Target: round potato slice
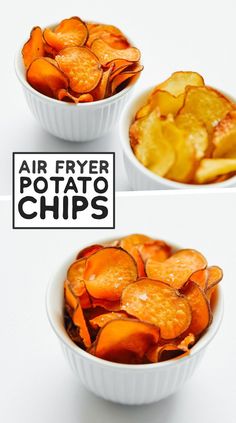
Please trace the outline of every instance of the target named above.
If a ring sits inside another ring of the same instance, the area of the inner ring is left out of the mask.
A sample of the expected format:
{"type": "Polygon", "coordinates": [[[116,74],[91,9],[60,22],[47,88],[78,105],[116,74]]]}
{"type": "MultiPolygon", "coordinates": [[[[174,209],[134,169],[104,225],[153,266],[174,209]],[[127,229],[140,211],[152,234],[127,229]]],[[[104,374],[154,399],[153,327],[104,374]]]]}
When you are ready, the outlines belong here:
{"type": "Polygon", "coordinates": [[[95,346],[95,355],[100,358],[115,362],[131,364],[136,364],[142,362],[143,358],[150,347],[158,342],[159,336],[159,329],[154,325],[144,322],[128,319],[116,319],[108,322],[99,332],[95,346]]]}
{"type": "Polygon", "coordinates": [[[121,308],[129,314],[143,321],[146,321],[159,327],[161,338],[166,339],[172,339],[179,336],[188,329],[191,321],[191,310],[187,299],[180,295],[177,290],[162,282],[145,278],[144,278],[127,286],[123,291],[121,299],[121,308]]]}
{"type": "Polygon", "coordinates": [[[84,47],[68,47],[60,51],[60,52],[55,58],[60,68],[64,73],[68,77],[69,81],[70,88],[77,93],[86,93],[92,91],[98,84],[102,76],[103,71],[99,62],[97,58],[88,48],[84,47]]]}
{"type": "Polygon", "coordinates": [[[101,79],[97,86],[91,93],[95,100],[101,100],[105,98],[110,96],[111,92],[110,91],[110,77],[112,70],[112,68],[108,68],[108,69],[104,71],[101,79]]]}
{"type": "Polygon", "coordinates": [[[223,277],[223,272],[221,268],[217,266],[212,266],[208,268],[208,278],[207,282],[206,291],[207,291],[218,284],[222,279],[223,277]]]}
{"type": "Polygon", "coordinates": [[[89,37],[87,43],[88,46],[91,46],[93,42],[97,39],[101,39],[113,48],[120,49],[128,48],[130,46],[129,43],[123,33],[117,28],[111,25],[99,24],[91,26],[88,26],[89,32],[89,37]]]}
{"type": "Polygon", "coordinates": [[[120,49],[113,48],[101,39],[95,39],[91,46],[91,49],[98,58],[101,64],[104,65],[116,59],[122,59],[127,60],[133,62],[137,62],[139,61],[141,56],[140,52],[137,48],[133,47],[129,47],[124,49],[118,50],[120,49]]]}
{"type": "Polygon", "coordinates": [[[221,120],[215,128],[213,134],[212,142],[214,146],[213,157],[216,158],[236,158],[236,111],[234,110],[226,115],[224,119],[221,120]]]}
{"type": "Polygon", "coordinates": [[[201,289],[205,291],[206,290],[209,274],[208,269],[210,268],[205,268],[207,269],[199,270],[195,272],[190,276],[189,280],[196,283],[201,289]]]}
{"type": "Polygon", "coordinates": [[[147,116],[137,120],[131,125],[129,134],[131,146],[136,157],[143,165],[153,172],[160,176],[164,176],[169,170],[175,162],[175,152],[173,147],[163,133],[163,127],[169,124],[165,120],[164,122],[160,119],[159,110],[155,109],[147,116]]]}
{"type": "Polygon", "coordinates": [[[26,69],[28,69],[31,63],[36,59],[44,56],[45,51],[44,46],[42,31],[40,27],[36,25],[31,31],[29,40],[25,43],[22,49],[22,53],[24,64],[26,69]]]}
{"type": "Polygon", "coordinates": [[[216,90],[210,87],[205,86],[203,87],[187,87],[186,92],[185,101],[183,106],[179,112],[180,116],[182,114],[190,113],[194,115],[199,121],[205,125],[207,129],[209,134],[212,134],[213,130],[217,123],[227,115],[227,113],[233,109],[233,106],[230,100],[226,98],[223,94],[216,90]]]}
{"type": "Polygon", "coordinates": [[[179,289],[186,283],[193,273],[199,270],[205,269],[207,265],[207,262],[204,256],[199,252],[195,250],[191,249],[184,249],[178,251],[169,258],[163,262],[159,262],[153,259],[149,259],[146,264],[146,270],[148,277],[164,282],[177,289],[179,289]]]}
{"type": "Polygon", "coordinates": [[[91,102],[94,100],[92,95],[89,93],[79,95],[78,97],[72,94],[67,90],[64,89],[60,89],[57,94],[57,96],[58,100],[62,100],[70,102],[74,102],[76,104],[80,103],[91,102]]]}
{"type": "Polygon", "coordinates": [[[129,81],[129,85],[130,85],[136,82],[139,77],[142,70],[143,70],[143,66],[138,64],[135,64],[135,67],[131,68],[129,69],[131,70],[124,71],[115,76],[111,83],[111,90],[113,94],[119,90],[120,85],[128,81],[129,81]]]}
{"type": "Polygon", "coordinates": [[[82,258],[88,257],[98,251],[102,249],[103,247],[102,245],[98,244],[93,244],[81,250],[77,255],[76,260],[78,260],[82,258]]]}
{"type": "Polygon", "coordinates": [[[192,318],[191,323],[188,329],[188,331],[192,333],[196,336],[201,334],[205,330],[206,330],[212,321],[212,315],[209,303],[206,296],[203,291],[195,282],[189,281],[181,290],[182,294],[186,297],[191,307],[192,313],[192,318]]]}
{"type": "Polygon", "coordinates": [[[158,90],[163,90],[168,92],[174,96],[178,96],[184,93],[187,86],[194,86],[198,87],[200,86],[204,86],[204,80],[201,75],[195,72],[185,71],[177,71],[172,74],[167,80],[160,84],[155,88],[153,93],[158,90]]]}
{"type": "Polygon", "coordinates": [[[28,83],[35,89],[41,93],[45,95],[53,98],[57,98],[57,93],[61,88],[68,89],[68,80],[65,74],[47,58],[38,58],[33,61],[29,67],[27,71],[26,76],[28,83]]]}
{"type": "Polygon", "coordinates": [[[130,254],[120,248],[112,247],[106,247],[87,258],[84,275],[86,287],[90,295],[96,298],[105,299],[112,301],[119,300],[124,287],[133,282],[137,279],[137,267],[134,260],[130,254]]]}
{"type": "Polygon", "coordinates": [[[202,184],[214,182],[215,178],[221,175],[229,175],[229,177],[232,172],[236,172],[236,159],[229,159],[225,158],[221,159],[213,159],[209,158],[211,159],[202,159],[199,166],[196,171],[195,176],[195,182],[198,184],[202,184]]]}
{"type": "Polygon", "coordinates": [[[96,329],[104,326],[104,325],[112,320],[122,319],[126,318],[127,320],[128,316],[127,313],[121,311],[119,312],[113,312],[101,314],[95,317],[89,321],[92,327],[96,329]]]}
{"type": "Polygon", "coordinates": [[[104,309],[108,311],[112,311],[117,312],[115,311],[120,311],[120,300],[112,301],[107,300],[103,299],[95,298],[91,297],[92,303],[92,307],[95,308],[99,307],[104,309]]]}
{"type": "Polygon", "coordinates": [[[81,296],[86,290],[84,279],[84,275],[86,260],[82,258],[82,259],[77,260],[73,263],[70,266],[67,272],[67,279],[73,292],[75,296],[81,296]]]}
{"type": "Polygon", "coordinates": [[[204,157],[208,147],[208,134],[205,126],[191,113],[187,113],[183,114],[179,114],[176,118],[175,122],[178,127],[179,128],[184,131],[187,142],[192,144],[194,148],[195,152],[196,159],[199,160],[204,157]]]}
{"type": "Polygon", "coordinates": [[[180,358],[184,356],[189,354],[191,348],[195,342],[195,336],[191,333],[184,337],[182,341],[178,342],[178,340],[172,340],[170,344],[170,342],[166,343],[163,344],[162,342],[156,346],[152,347],[147,353],[146,355],[149,361],[154,362],[152,363],[159,362],[169,360],[169,359],[180,358]]]}
{"type": "Polygon", "coordinates": [[[88,36],[88,30],[86,25],[80,18],[76,17],[72,17],[64,20],[56,27],[54,31],[49,28],[45,28],[43,35],[46,43],[52,47],[58,52],[66,47],[78,46],[82,46],[86,43],[88,36]]]}

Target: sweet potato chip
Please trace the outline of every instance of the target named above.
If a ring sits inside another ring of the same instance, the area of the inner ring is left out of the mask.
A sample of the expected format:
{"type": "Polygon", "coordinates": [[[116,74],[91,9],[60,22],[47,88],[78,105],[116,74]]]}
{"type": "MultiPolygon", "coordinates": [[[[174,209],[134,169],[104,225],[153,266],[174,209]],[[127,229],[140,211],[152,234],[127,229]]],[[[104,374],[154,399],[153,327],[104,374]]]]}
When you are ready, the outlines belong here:
{"type": "Polygon", "coordinates": [[[46,43],[44,43],[44,52],[46,57],[52,58],[54,59],[57,54],[57,51],[51,46],[46,43]]]}
{"type": "Polygon", "coordinates": [[[177,337],[187,330],[191,321],[191,310],[187,299],[180,295],[177,290],[162,282],[145,278],[144,278],[127,286],[123,291],[121,299],[122,310],[139,319],[154,324],[160,328],[160,334],[162,339],[172,339],[177,337]]]}
{"type": "Polygon", "coordinates": [[[180,289],[188,280],[193,273],[199,270],[205,269],[207,265],[207,262],[204,256],[199,252],[195,250],[191,249],[184,249],[178,251],[169,258],[163,262],[159,262],[153,259],[149,259],[146,264],[146,272],[149,278],[164,282],[168,284],[177,289],[180,289]]]}
{"type": "Polygon", "coordinates": [[[171,251],[171,247],[163,241],[159,240],[155,240],[151,241],[145,242],[144,243],[138,246],[138,249],[145,264],[147,260],[151,258],[157,261],[165,261],[170,255],[171,251]]]}
{"type": "Polygon", "coordinates": [[[201,334],[205,330],[207,329],[210,324],[212,320],[212,316],[208,300],[202,289],[195,283],[190,280],[181,290],[181,291],[187,299],[191,307],[192,313],[192,318],[190,326],[189,325],[188,331],[192,333],[196,336],[201,334]]]}
{"type": "Polygon", "coordinates": [[[105,324],[112,320],[121,319],[127,319],[128,317],[127,313],[121,311],[119,312],[114,312],[106,313],[99,315],[92,319],[90,321],[91,326],[96,329],[99,328],[103,327],[105,324]]]}
{"type": "Polygon", "coordinates": [[[72,291],[69,283],[67,279],[64,284],[64,293],[66,304],[68,304],[72,310],[75,310],[78,304],[77,298],[76,297],[73,291],[72,291]]]}
{"type": "Polygon", "coordinates": [[[70,88],[77,93],[86,93],[93,90],[98,84],[102,76],[103,71],[99,62],[95,55],[88,48],[84,47],[68,47],[60,51],[60,52],[55,58],[60,68],[64,73],[68,77],[69,81],[70,88]]]}
{"type": "Polygon", "coordinates": [[[236,172],[236,159],[229,159],[225,158],[221,159],[215,159],[209,158],[211,159],[204,159],[201,161],[199,166],[196,171],[195,176],[195,182],[198,184],[203,184],[212,182],[215,178],[221,175],[229,174],[232,172],[236,172]]]}
{"type": "Polygon", "coordinates": [[[160,84],[154,89],[153,93],[154,93],[158,90],[162,90],[166,91],[174,96],[178,96],[184,93],[187,86],[195,86],[197,87],[204,86],[204,80],[201,75],[195,72],[185,71],[177,71],[172,74],[167,80],[160,84]]]}
{"type": "Polygon", "coordinates": [[[46,43],[52,47],[57,51],[59,51],[67,47],[82,46],[86,43],[88,36],[88,30],[86,24],[77,17],[73,17],[68,19],[64,19],[55,29],[54,31],[49,28],[45,28],[43,35],[46,43]]]}
{"type": "Polygon", "coordinates": [[[201,289],[205,291],[205,290],[207,286],[209,271],[208,273],[208,268],[201,270],[199,270],[195,272],[190,276],[189,280],[196,283],[201,289]]]}
{"type": "Polygon", "coordinates": [[[203,87],[188,87],[187,90],[184,104],[182,108],[179,112],[179,114],[191,113],[201,122],[205,125],[209,133],[212,134],[214,128],[219,121],[224,118],[229,111],[232,110],[233,106],[230,100],[226,98],[223,94],[216,90],[210,87],[205,86],[203,87]]]}
{"type": "Polygon", "coordinates": [[[28,69],[31,63],[36,59],[44,56],[44,44],[43,40],[42,31],[40,27],[36,25],[31,31],[29,40],[25,43],[22,49],[22,53],[24,64],[26,69],[28,69]]]}
{"type": "Polygon", "coordinates": [[[128,81],[129,79],[129,85],[130,85],[135,82],[139,76],[139,75],[143,69],[143,66],[141,65],[136,65],[136,67],[131,70],[124,71],[115,76],[111,83],[111,90],[113,94],[115,93],[120,86],[122,84],[128,81]]]}
{"type": "Polygon", "coordinates": [[[52,98],[56,98],[58,90],[63,88],[68,89],[68,82],[67,78],[60,69],[53,65],[50,61],[45,58],[38,58],[33,61],[29,67],[26,75],[28,83],[35,89],[41,93],[52,98]]]}
{"type": "Polygon", "coordinates": [[[86,290],[84,279],[84,274],[86,261],[82,258],[82,259],[77,260],[73,263],[70,266],[67,273],[67,279],[75,296],[80,296],[84,294],[86,290]]]}
{"type": "Polygon", "coordinates": [[[100,307],[108,311],[120,311],[120,302],[119,300],[115,301],[111,301],[102,299],[94,298],[92,296],[92,307],[100,307]]]}
{"type": "Polygon", "coordinates": [[[218,284],[222,279],[223,277],[223,272],[221,268],[217,266],[212,266],[208,268],[208,277],[206,289],[207,291],[218,284]]]}
{"type": "Polygon", "coordinates": [[[195,152],[195,156],[197,160],[202,159],[207,151],[208,145],[208,134],[206,129],[204,125],[196,118],[194,114],[190,113],[185,113],[183,114],[179,114],[176,118],[175,123],[180,129],[184,131],[187,142],[192,144],[194,148],[195,152]]]}
{"type": "Polygon", "coordinates": [[[101,64],[104,65],[116,59],[124,59],[133,62],[138,62],[140,59],[140,52],[137,48],[133,47],[129,47],[125,49],[121,49],[121,50],[110,47],[108,44],[101,39],[94,39],[96,40],[92,43],[91,48],[92,52],[97,56],[101,64]]]}
{"type": "Polygon", "coordinates": [[[169,122],[160,119],[158,110],[154,109],[149,115],[141,119],[136,120],[130,127],[130,133],[131,146],[137,159],[147,168],[159,176],[164,176],[169,170],[175,162],[175,152],[173,147],[163,133],[163,127],[169,125],[169,122]]]}
{"type": "Polygon", "coordinates": [[[116,362],[134,364],[141,362],[147,351],[152,345],[158,342],[159,336],[159,329],[154,325],[144,322],[133,320],[117,319],[109,322],[101,329],[98,335],[95,348],[95,354],[97,357],[116,362]]]}
{"type": "Polygon", "coordinates": [[[224,119],[221,120],[215,128],[213,133],[212,142],[214,146],[213,157],[216,158],[236,158],[236,111],[234,110],[226,115],[224,119]]]}
{"type": "Polygon", "coordinates": [[[106,299],[113,301],[117,300],[120,298],[123,288],[137,279],[137,268],[134,259],[125,251],[119,248],[113,247],[106,247],[87,258],[84,275],[85,283],[88,291],[92,297],[106,299]]]}
{"type": "Polygon", "coordinates": [[[97,86],[91,93],[95,100],[101,100],[105,98],[110,96],[111,92],[110,91],[110,76],[112,71],[112,67],[104,71],[101,79],[97,86]]]}
{"type": "Polygon", "coordinates": [[[108,44],[113,48],[119,49],[123,49],[129,47],[129,43],[126,38],[121,31],[117,28],[111,25],[97,24],[91,26],[90,25],[88,26],[89,32],[89,38],[87,42],[87,46],[91,46],[93,42],[97,39],[101,39],[108,44]]]}
{"type": "Polygon", "coordinates": [[[90,347],[91,345],[91,341],[90,334],[88,330],[86,322],[84,316],[82,308],[80,302],[79,302],[77,307],[74,312],[73,315],[72,319],[75,326],[79,327],[80,331],[80,335],[84,343],[85,347],[90,347]]]}
{"type": "Polygon", "coordinates": [[[170,342],[166,343],[158,343],[158,345],[153,347],[148,351],[146,355],[149,361],[154,363],[176,358],[181,358],[184,356],[189,354],[189,350],[191,346],[195,343],[195,337],[193,334],[189,334],[179,343],[178,344],[178,340],[172,340],[170,344],[170,342]]]}
{"type": "Polygon", "coordinates": [[[120,247],[124,249],[131,254],[135,261],[137,265],[138,275],[140,277],[146,276],[146,274],[144,264],[141,253],[140,254],[139,248],[140,246],[143,242],[151,240],[151,238],[141,234],[133,234],[128,236],[121,239],[120,243],[120,247]]]}
{"type": "Polygon", "coordinates": [[[122,72],[127,68],[133,64],[133,62],[123,59],[116,59],[107,64],[108,67],[109,65],[109,69],[111,68],[112,70],[110,78],[110,81],[112,81],[116,76],[122,72]]]}
{"type": "Polygon", "coordinates": [[[88,257],[98,251],[102,249],[103,247],[102,245],[98,244],[94,244],[81,250],[77,255],[76,260],[78,260],[82,258],[88,257]]]}
{"type": "Polygon", "coordinates": [[[89,93],[79,95],[78,97],[72,94],[67,90],[63,89],[61,89],[57,92],[57,96],[58,100],[64,100],[68,102],[73,102],[77,104],[80,103],[88,102],[92,102],[93,100],[93,96],[89,93]]]}

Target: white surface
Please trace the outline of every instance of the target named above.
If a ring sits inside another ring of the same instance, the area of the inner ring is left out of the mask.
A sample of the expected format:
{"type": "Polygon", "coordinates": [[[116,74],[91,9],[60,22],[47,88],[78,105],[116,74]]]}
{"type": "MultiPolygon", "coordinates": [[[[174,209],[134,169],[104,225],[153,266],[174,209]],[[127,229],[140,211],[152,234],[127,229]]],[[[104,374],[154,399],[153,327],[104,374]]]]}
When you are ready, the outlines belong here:
{"type": "Polygon", "coordinates": [[[201,72],[208,83],[235,95],[235,20],[236,4],[235,0],[198,0],[197,2],[192,0],[166,1],[146,0],[142,3],[132,0],[121,0],[117,2],[107,0],[71,1],[43,0],[36,4],[29,0],[14,1],[9,0],[2,6],[0,33],[2,42],[1,47],[1,91],[2,113],[0,125],[1,136],[0,159],[0,194],[10,194],[11,186],[11,155],[13,151],[87,151],[115,151],[117,155],[117,189],[122,190],[129,189],[129,183],[124,171],[118,132],[116,129],[103,139],[93,142],[89,145],[72,144],[65,142],[45,133],[31,115],[14,72],[13,65],[14,54],[19,44],[28,37],[30,29],[37,24],[43,26],[47,24],[76,14],[84,18],[92,19],[117,25],[128,35],[142,51],[142,61],[145,67],[143,74],[138,83],[136,90],[151,85],[164,79],[172,72],[176,70],[193,70],[201,72]]]}
{"type": "Polygon", "coordinates": [[[106,402],[88,393],[74,377],[64,359],[57,340],[48,323],[45,311],[45,292],[48,279],[64,259],[79,248],[81,244],[88,243],[104,237],[112,237],[116,235],[112,230],[103,231],[47,230],[34,231],[10,230],[11,222],[11,208],[8,202],[0,202],[0,228],[2,243],[1,257],[2,261],[0,324],[1,342],[0,379],[0,421],[6,423],[66,423],[89,423],[93,422],[102,423],[190,423],[213,423],[217,422],[236,423],[235,395],[236,353],[235,312],[236,285],[235,280],[235,246],[236,228],[235,224],[236,192],[226,189],[219,192],[195,193],[191,196],[181,192],[162,192],[156,198],[156,208],[150,207],[149,195],[127,194],[117,199],[117,235],[138,231],[145,232],[149,226],[148,221],[152,221],[156,231],[156,236],[184,246],[199,249],[207,256],[209,263],[222,266],[225,275],[222,283],[225,300],[225,315],[220,331],[210,345],[198,370],[190,381],[175,395],[154,405],[138,407],[125,407],[106,402]]]}

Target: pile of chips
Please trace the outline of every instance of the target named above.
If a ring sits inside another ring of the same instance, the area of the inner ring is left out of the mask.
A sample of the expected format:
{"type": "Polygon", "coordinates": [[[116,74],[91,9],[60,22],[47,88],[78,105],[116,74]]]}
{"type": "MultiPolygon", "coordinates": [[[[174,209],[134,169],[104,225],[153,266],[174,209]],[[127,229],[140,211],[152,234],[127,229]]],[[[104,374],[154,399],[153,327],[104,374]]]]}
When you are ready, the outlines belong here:
{"type": "Polygon", "coordinates": [[[64,285],[65,327],[69,336],[79,347],[100,358],[115,362],[130,364],[142,364],[159,362],[184,356],[190,353],[191,348],[208,328],[212,321],[212,312],[216,299],[217,292],[216,288],[223,275],[222,270],[216,266],[208,267],[205,257],[199,251],[188,249],[173,251],[168,243],[139,234],[133,234],[108,244],[100,245],[92,245],[79,252],[74,262],[69,267],[64,285]]]}
{"type": "Polygon", "coordinates": [[[203,78],[196,72],[180,72],[173,73],[167,80],[155,87],[146,102],[136,114],[135,119],[130,128],[130,141],[134,154],[142,164],[157,175],[180,183],[197,184],[203,184],[223,181],[236,174],[236,104],[220,92],[210,87],[205,85],[203,78]]]}
{"type": "Polygon", "coordinates": [[[90,102],[104,99],[117,93],[129,85],[136,82],[143,68],[140,64],[140,51],[130,45],[127,39],[119,29],[111,25],[83,22],[78,16],[63,20],[55,29],[46,28],[43,32],[38,26],[32,29],[29,39],[23,47],[22,51],[23,59],[26,70],[26,79],[31,86],[41,93],[52,98],[74,103],[90,102]]]}

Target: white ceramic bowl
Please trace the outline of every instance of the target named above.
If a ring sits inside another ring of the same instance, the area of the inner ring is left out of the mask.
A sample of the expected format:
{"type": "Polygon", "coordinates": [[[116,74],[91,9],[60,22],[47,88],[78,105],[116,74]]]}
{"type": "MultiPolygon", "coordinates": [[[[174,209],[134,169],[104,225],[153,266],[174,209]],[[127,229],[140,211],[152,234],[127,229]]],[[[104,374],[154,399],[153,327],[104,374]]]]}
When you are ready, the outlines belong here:
{"type": "Polygon", "coordinates": [[[176,392],[191,377],[201,360],[206,350],[207,346],[214,337],[219,328],[223,314],[223,300],[221,290],[220,290],[212,324],[206,332],[191,350],[191,354],[181,359],[152,364],[138,365],[132,365],[113,363],[96,357],[84,351],[73,343],[67,334],[64,326],[63,311],[64,292],[63,288],[65,276],[70,263],[74,260],[75,254],[61,266],[52,278],[49,284],[46,297],[46,305],[48,317],[51,325],[60,342],[64,355],[70,366],[74,374],[87,388],[95,394],[107,400],[119,403],[133,405],[138,405],[150,403],[158,401],[176,392]]]}
{"type": "Polygon", "coordinates": [[[120,134],[123,150],[124,163],[131,187],[135,190],[146,190],[177,189],[204,188],[231,187],[236,186],[236,176],[222,182],[211,184],[205,184],[199,185],[179,183],[157,175],[152,172],[139,162],[135,156],[130,145],[129,132],[130,126],[134,119],[136,113],[139,109],[146,101],[149,95],[152,91],[154,87],[146,89],[133,98],[126,106],[121,116],[120,125],[120,134]]]}
{"type": "Polygon", "coordinates": [[[25,70],[22,59],[21,49],[20,47],[15,59],[15,68],[17,76],[22,86],[29,108],[37,120],[46,131],[58,137],[68,141],[89,141],[100,137],[112,130],[118,122],[121,113],[131,94],[135,84],[127,87],[115,95],[103,100],[88,103],[72,104],[50,98],[40,93],[30,86],[25,77],[25,70]]]}

